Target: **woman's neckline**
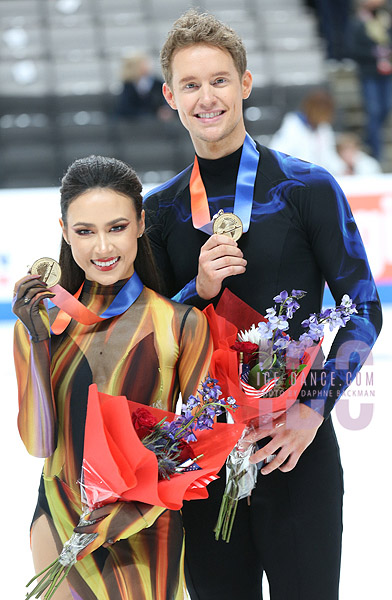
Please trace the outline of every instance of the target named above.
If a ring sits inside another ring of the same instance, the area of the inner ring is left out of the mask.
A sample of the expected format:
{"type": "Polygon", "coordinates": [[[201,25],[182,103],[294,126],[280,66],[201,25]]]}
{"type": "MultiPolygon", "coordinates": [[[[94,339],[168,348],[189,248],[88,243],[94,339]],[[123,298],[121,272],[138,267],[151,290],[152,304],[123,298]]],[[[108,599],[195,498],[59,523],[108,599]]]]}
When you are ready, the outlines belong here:
{"type": "Polygon", "coordinates": [[[112,296],[117,294],[130,279],[123,279],[116,282],[112,284],[106,285],[101,284],[97,282],[86,279],[85,280],[83,288],[82,293],[86,293],[90,295],[95,295],[112,296]]]}

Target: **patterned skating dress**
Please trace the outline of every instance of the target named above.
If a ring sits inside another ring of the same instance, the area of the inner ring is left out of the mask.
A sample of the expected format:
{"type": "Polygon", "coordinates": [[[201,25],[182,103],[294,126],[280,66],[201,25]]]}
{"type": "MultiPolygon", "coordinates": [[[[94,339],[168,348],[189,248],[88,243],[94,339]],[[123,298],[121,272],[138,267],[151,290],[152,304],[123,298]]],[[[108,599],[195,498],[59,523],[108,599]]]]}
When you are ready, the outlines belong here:
{"type": "MultiPolygon", "coordinates": [[[[123,395],[132,400],[173,412],[179,390],[184,398],[195,392],[207,372],[212,349],[206,318],[196,309],[170,301],[147,288],[143,289],[137,300],[122,314],[90,326],[71,321],[64,333],[43,342],[31,343],[26,327],[18,320],[15,330],[15,359],[19,392],[19,432],[30,454],[46,457],[33,524],[43,513],[49,517],[48,535],[53,535],[59,552],[77,524],[82,509],[78,481],[81,470],[88,388],[91,383],[96,383],[100,392],[116,395],[123,395]]],[[[87,600],[175,600],[184,598],[183,561],[183,534],[180,513],[151,506],[137,521],[122,527],[122,539],[107,548],[101,547],[77,563],[71,570],[68,581],[72,598],[87,600]]],[[[123,285],[124,280],[109,287],[86,281],[80,299],[84,305],[99,314],[109,306],[123,285]]],[[[106,518],[120,518],[114,514],[106,518]]]]}

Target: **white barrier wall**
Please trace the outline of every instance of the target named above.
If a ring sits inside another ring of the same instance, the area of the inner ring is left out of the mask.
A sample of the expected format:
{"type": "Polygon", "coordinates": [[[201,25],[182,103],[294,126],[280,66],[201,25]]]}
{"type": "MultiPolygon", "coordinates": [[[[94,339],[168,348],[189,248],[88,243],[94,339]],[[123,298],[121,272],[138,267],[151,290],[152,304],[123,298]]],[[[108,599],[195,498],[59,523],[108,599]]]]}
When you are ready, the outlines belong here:
{"type": "Polygon", "coordinates": [[[349,177],[341,178],[339,182],[349,201],[366,248],[373,275],[379,285],[392,285],[392,174],[387,174],[371,177],[349,177]]]}
{"type": "Polygon", "coordinates": [[[28,266],[41,256],[47,256],[58,257],[60,245],[61,232],[58,220],[60,215],[59,200],[59,193],[57,188],[33,189],[0,190],[0,303],[10,302],[15,281],[26,274],[28,266]]]}

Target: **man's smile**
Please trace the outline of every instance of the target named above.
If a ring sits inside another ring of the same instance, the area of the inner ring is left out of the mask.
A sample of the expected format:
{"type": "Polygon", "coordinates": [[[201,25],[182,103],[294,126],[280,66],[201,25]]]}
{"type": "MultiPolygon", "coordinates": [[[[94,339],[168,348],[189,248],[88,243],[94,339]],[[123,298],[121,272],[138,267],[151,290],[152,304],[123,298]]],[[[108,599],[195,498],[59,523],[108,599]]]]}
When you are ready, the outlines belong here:
{"type": "Polygon", "coordinates": [[[198,113],[195,115],[197,118],[204,119],[211,119],[219,116],[223,114],[225,112],[222,110],[218,111],[210,112],[198,113]]]}

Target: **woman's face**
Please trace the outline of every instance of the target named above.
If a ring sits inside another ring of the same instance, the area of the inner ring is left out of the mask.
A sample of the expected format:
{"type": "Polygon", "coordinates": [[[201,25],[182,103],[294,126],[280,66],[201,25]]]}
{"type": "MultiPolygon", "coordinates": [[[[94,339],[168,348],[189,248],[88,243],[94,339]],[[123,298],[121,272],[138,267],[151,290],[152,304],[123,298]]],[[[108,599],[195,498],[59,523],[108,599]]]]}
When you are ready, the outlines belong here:
{"type": "Polygon", "coordinates": [[[144,233],[144,211],[138,220],[132,199],[126,196],[107,188],[94,188],[82,194],[73,200],[68,207],[67,227],[60,218],[64,239],[70,243],[74,260],[85,273],[86,278],[104,285],[110,285],[122,279],[128,278],[134,273],[134,263],[137,252],[137,239],[144,233]]]}

